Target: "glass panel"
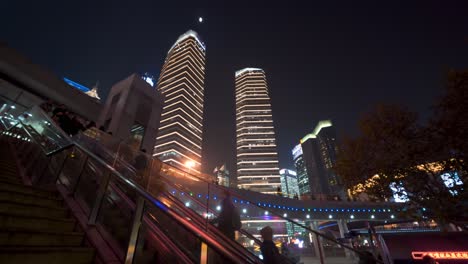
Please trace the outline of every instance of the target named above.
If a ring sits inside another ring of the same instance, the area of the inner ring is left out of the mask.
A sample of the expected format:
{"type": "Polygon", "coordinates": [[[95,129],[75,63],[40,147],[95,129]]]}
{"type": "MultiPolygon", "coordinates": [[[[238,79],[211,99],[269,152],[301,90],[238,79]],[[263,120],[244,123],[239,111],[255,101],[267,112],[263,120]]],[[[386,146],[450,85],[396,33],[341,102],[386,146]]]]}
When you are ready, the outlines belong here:
{"type": "Polygon", "coordinates": [[[98,229],[111,246],[117,253],[120,259],[124,259],[126,250],[128,246],[129,238],[133,221],[135,205],[125,194],[128,190],[120,185],[116,185],[116,181],[111,179],[97,218],[98,229]]]}
{"type": "Polygon", "coordinates": [[[38,107],[34,107],[30,110],[22,114],[19,118],[23,126],[29,135],[31,137],[39,144],[46,154],[49,154],[71,144],[71,142],[68,138],[53,122],[49,120],[45,113],[38,107]]]}
{"type": "Polygon", "coordinates": [[[0,100],[0,130],[5,130],[9,129],[15,125],[18,121],[18,116],[23,113],[26,109],[26,108],[3,97],[1,97],[0,100]]]}
{"type": "MultiPolygon", "coordinates": [[[[202,251],[202,241],[198,235],[196,235],[188,229],[187,225],[191,225],[188,223],[182,224],[178,221],[174,221],[173,217],[164,210],[165,206],[160,204],[159,205],[149,204],[146,208],[147,213],[145,218],[145,222],[149,220],[161,230],[177,248],[181,249],[188,257],[190,259],[195,262],[200,262],[200,259],[205,256],[202,251]]],[[[209,246],[207,246],[206,256],[208,263],[230,263],[232,262],[209,246]]]]}
{"type": "Polygon", "coordinates": [[[78,179],[81,173],[84,168],[87,157],[84,153],[75,147],[73,147],[69,152],[61,173],[58,179],[60,184],[64,185],[70,192],[74,191],[74,186],[78,183],[78,179]]]}
{"type": "Polygon", "coordinates": [[[78,182],[75,188],[76,188],[75,196],[78,201],[82,206],[83,209],[89,213],[93,207],[95,203],[98,191],[104,175],[104,173],[107,173],[105,169],[98,163],[93,160],[88,158],[85,166],[84,167],[78,182]]]}
{"type": "Polygon", "coordinates": [[[199,260],[191,259],[169,238],[161,231],[157,228],[155,224],[150,222],[148,218],[146,217],[141,226],[138,238],[136,250],[134,259],[134,263],[138,264],[153,263],[182,263],[186,262],[190,263],[195,262],[195,264],[199,260]]]}

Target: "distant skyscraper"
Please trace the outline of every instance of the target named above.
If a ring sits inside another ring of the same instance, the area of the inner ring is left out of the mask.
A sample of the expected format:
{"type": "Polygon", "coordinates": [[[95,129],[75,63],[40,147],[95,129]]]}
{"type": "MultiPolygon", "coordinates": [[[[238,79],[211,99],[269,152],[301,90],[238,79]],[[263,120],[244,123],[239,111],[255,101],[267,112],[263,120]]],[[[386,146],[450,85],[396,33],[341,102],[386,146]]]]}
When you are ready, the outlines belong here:
{"type": "Polygon", "coordinates": [[[280,170],[281,182],[281,188],[283,195],[286,195],[290,197],[294,197],[295,195],[299,196],[299,190],[298,185],[297,174],[295,171],[287,169],[282,169],[280,170]]]}
{"type": "Polygon", "coordinates": [[[270,101],[265,74],[262,69],[254,68],[246,68],[235,72],[236,100],[236,120],[237,164],[237,171],[238,187],[241,188],[259,192],[272,194],[277,192],[277,188],[281,185],[280,180],[278,160],[274,128],[270,101]]]}
{"type": "Polygon", "coordinates": [[[309,182],[306,165],[304,161],[304,158],[301,144],[299,144],[293,148],[292,153],[294,164],[296,168],[297,177],[299,193],[300,195],[309,194],[310,194],[310,187],[309,182]]]}
{"type": "Polygon", "coordinates": [[[217,181],[218,184],[226,187],[230,187],[230,173],[227,169],[226,166],[226,164],[224,164],[219,167],[220,168],[216,167],[213,172],[215,174],[217,181]]]}
{"type": "Polygon", "coordinates": [[[175,43],[170,49],[167,56],[158,81],[157,89],[164,95],[165,99],[157,138],[153,155],[158,157],[162,161],[187,170],[199,172],[201,164],[203,120],[204,94],[205,62],[205,56],[206,48],[196,32],[190,30],[179,37],[175,43]]]}
{"type": "Polygon", "coordinates": [[[313,132],[301,139],[301,144],[297,146],[293,149],[293,157],[298,174],[298,182],[301,195],[311,195],[317,199],[326,199],[334,196],[338,196],[344,198],[343,184],[339,177],[333,172],[332,168],[336,161],[336,154],[337,150],[336,143],[336,133],[330,120],[325,120],[319,122],[313,132]]]}
{"type": "Polygon", "coordinates": [[[154,87],[155,83],[155,81],[154,77],[150,74],[146,72],[141,76],[143,80],[144,80],[153,87],[154,87]]]}

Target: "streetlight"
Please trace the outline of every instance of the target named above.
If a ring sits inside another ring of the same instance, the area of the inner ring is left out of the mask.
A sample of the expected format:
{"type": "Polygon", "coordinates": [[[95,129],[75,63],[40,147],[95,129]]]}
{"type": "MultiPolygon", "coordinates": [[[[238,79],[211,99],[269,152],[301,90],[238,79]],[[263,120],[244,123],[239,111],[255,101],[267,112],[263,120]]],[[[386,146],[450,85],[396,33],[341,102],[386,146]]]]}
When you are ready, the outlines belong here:
{"type": "Polygon", "coordinates": [[[192,160],[188,160],[185,162],[185,166],[189,169],[189,173],[190,173],[192,168],[195,166],[195,162],[192,160]]]}

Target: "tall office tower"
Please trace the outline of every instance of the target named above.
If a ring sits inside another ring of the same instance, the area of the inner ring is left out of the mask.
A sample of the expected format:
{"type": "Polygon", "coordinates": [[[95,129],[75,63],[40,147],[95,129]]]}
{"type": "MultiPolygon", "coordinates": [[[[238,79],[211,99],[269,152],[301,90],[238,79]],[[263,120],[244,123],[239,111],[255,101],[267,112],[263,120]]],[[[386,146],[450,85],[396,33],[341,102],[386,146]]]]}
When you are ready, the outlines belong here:
{"type": "Polygon", "coordinates": [[[325,120],[319,122],[313,132],[301,139],[301,144],[295,147],[296,152],[293,156],[298,174],[299,188],[302,195],[311,195],[313,198],[322,200],[336,197],[345,198],[342,180],[333,172],[332,168],[336,161],[336,154],[337,150],[336,143],[336,133],[330,120],[325,120]],[[300,146],[300,156],[298,150],[298,146],[300,146]]]}
{"type": "Polygon", "coordinates": [[[297,196],[299,196],[299,190],[298,185],[297,174],[295,171],[287,169],[282,169],[280,170],[281,182],[281,188],[283,196],[287,196],[291,198],[297,196]]]}
{"type": "Polygon", "coordinates": [[[265,193],[272,194],[276,193],[281,184],[280,180],[278,159],[273,121],[270,101],[265,74],[262,69],[254,68],[246,68],[235,72],[236,114],[237,169],[238,188],[265,193]]]}
{"type": "Polygon", "coordinates": [[[301,144],[299,144],[294,147],[292,151],[293,161],[296,168],[297,178],[298,184],[299,194],[302,198],[303,195],[310,195],[310,190],[309,181],[308,177],[307,170],[304,159],[303,152],[301,144]]]}
{"type": "Polygon", "coordinates": [[[190,30],[179,37],[169,51],[164,64],[157,84],[157,88],[165,98],[160,124],[153,156],[157,156],[160,160],[185,170],[195,172],[200,172],[201,163],[204,95],[205,61],[205,54],[206,48],[196,32],[190,30]]]}

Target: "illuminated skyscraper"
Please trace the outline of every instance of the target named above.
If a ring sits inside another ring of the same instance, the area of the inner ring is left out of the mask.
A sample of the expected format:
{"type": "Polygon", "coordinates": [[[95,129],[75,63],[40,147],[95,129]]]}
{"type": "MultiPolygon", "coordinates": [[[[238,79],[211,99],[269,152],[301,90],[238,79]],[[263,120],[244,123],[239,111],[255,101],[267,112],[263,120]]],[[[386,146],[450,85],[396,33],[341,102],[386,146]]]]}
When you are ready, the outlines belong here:
{"type": "Polygon", "coordinates": [[[281,188],[283,196],[287,196],[291,198],[297,196],[299,196],[299,190],[298,185],[297,174],[295,171],[287,169],[282,169],[280,170],[281,180],[281,188]]]}
{"type": "Polygon", "coordinates": [[[200,172],[202,147],[203,114],[204,98],[205,58],[205,54],[206,48],[196,32],[190,30],[179,37],[169,51],[164,64],[157,84],[157,88],[165,98],[160,124],[153,156],[154,155],[164,162],[171,164],[180,168],[196,172],[200,172]]]}
{"type": "Polygon", "coordinates": [[[235,72],[236,96],[236,120],[237,164],[237,171],[238,187],[264,193],[275,194],[281,185],[280,180],[278,159],[275,136],[272,114],[270,101],[265,74],[262,69],[254,68],[246,68],[235,72]]]}
{"type": "Polygon", "coordinates": [[[300,140],[301,144],[296,146],[293,150],[293,157],[298,176],[299,191],[302,196],[309,196],[315,199],[331,199],[335,197],[344,198],[343,184],[340,178],[336,175],[332,169],[336,161],[336,154],[337,150],[336,143],[336,132],[330,120],[324,120],[319,122],[313,132],[307,135],[300,140]]]}

